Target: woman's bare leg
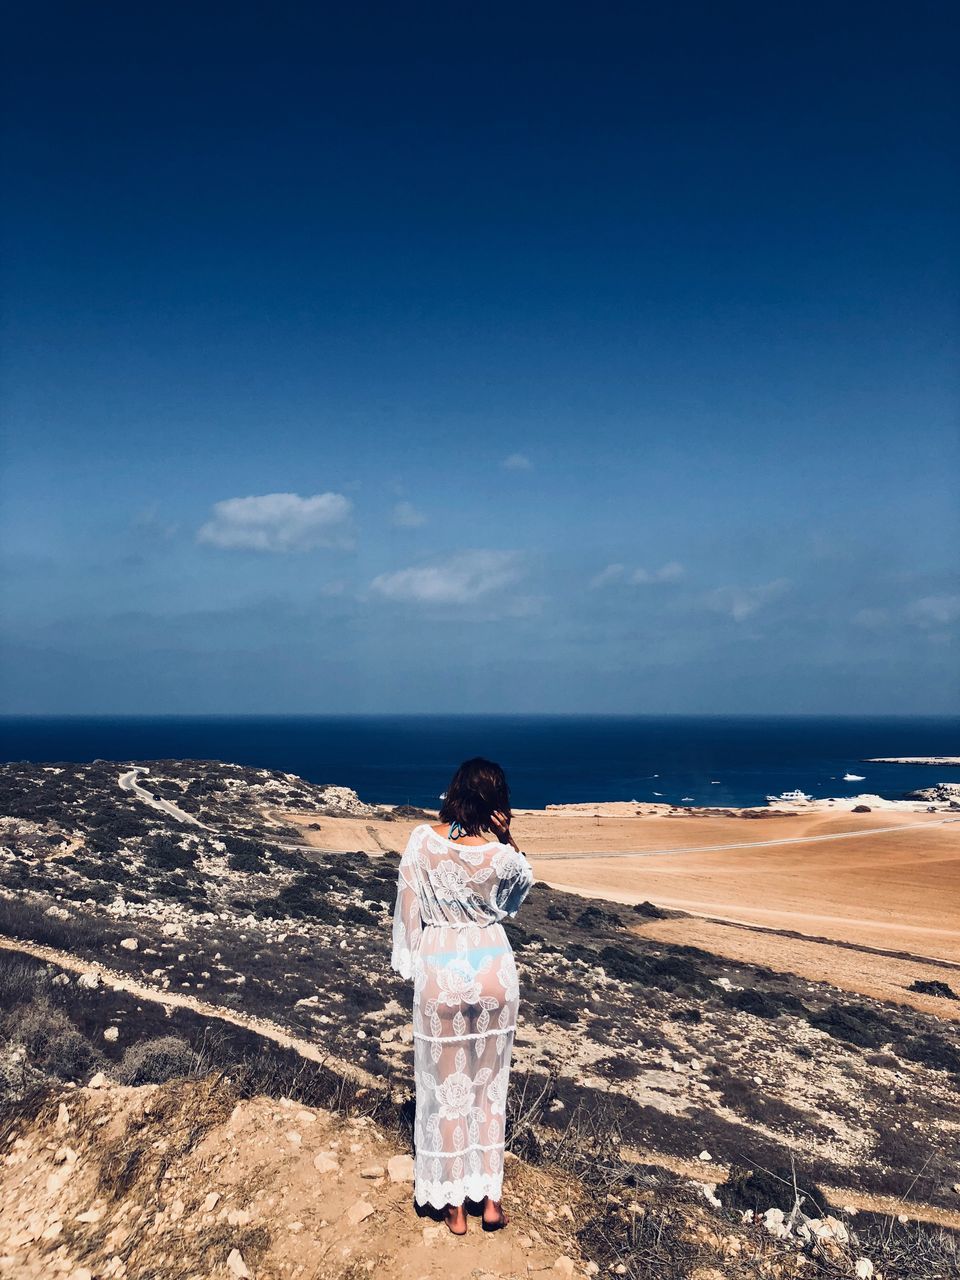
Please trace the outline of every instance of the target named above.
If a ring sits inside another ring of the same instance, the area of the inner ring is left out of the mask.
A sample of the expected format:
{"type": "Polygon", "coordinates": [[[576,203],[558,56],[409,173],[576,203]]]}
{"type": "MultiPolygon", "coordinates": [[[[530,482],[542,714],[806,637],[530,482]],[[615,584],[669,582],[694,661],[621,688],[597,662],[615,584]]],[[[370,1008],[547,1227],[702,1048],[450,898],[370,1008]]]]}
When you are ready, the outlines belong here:
{"type": "Polygon", "coordinates": [[[445,1213],[445,1218],[446,1224],[451,1233],[457,1235],[462,1235],[466,1234],[467,1228],[467,1217],[465,1207],[462,1203],[461,1205],[453,1206],[447,1205],[445,1213]]]}
{"type": "Polygon", "coordinates": [[[503,1226],[507,1225],[508,1220],[503,1211],[501,1202],[492,1200],[489,1196],[484,1199],[482,1214],[483,1221],[492,1224],[497,1224],[502,1222],[503,1226]]]}

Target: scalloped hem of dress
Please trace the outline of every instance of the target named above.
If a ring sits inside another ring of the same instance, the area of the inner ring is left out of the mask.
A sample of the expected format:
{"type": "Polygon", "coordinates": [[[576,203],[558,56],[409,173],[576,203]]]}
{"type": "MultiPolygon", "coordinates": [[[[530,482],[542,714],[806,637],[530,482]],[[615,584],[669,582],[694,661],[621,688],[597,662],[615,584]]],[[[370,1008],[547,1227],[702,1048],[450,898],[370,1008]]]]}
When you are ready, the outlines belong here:
{"type": "Polygon", "coordinates": [[[468,1200],[478,1203],[488,1196],[495,1201],[501,1200],[503,1175],[498,1177],[484,1176],[446,1183],[440,1182],[417,1182],[414,1194],[414,1200],[416,1204],[442,1210],[448,1205],[459,1206],[468,1200]]]}

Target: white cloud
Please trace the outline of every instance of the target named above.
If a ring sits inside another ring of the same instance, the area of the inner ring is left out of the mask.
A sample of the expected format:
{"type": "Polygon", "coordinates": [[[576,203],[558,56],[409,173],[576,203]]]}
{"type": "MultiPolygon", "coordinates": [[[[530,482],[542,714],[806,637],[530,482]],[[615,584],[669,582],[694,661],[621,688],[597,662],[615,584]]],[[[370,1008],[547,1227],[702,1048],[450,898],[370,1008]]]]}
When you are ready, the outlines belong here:
{"type": "Polygon", "coordinates": [[[507,470],[520,471],[532,470],[532,463],[527,455],[520,453],[513,453],[504,458],[501,466],[507,470]]]}
{"type": "Polygon", "coordinates": [[[278,493],[223,500],[214,504],[212,518],[198,530],[197,541],[225,549],[242,549],[271,552],[305,551],[319,547],[348,546],[352,543],[345,526],[352,509],[351,501],[342,494],[328,492],[304,498],[291,493],[278,493]]]}
{"type": "Polygon", "coordinates": [[[622,580],[626,571],[624,565],[619,563],[612,563],[606,567],[592,578],[589,584],[591,588],[600,588],[614,582],[622,580]]]}
{"type": "Polygon", "coordinates": [[[394,527],[403,528],[414,528],[419,527],[426,523],[427,518],[409,501],[400,501],[394,505],[392,516],[392,523],[394,527]]]}
{"type": "Polygon", "coordinates": [[[727,615],[739,622],[753,615],[770,602],[780,596],[789,586],[788,580],[780,578],[765,584],[761,584],[751,587],[723,587],[715,589],[706,596],[704,602],[708,608],[727,615]]]}
{"type": "Polygon", "coordinates": [[[433,565],[412,567],[379,575],[371,583],[371,589],[386,598],[396,600],[412,600],[434,603],[466,603],[513,583],[522,575],[517,553],[511,551],[475,550],[460,553],[433,565]]]}
{"type": "Polygon", "coordinates": [[[923,597],[912,602],[905,611],[909,620],[919,626],[930,627],[948,625],[960,618],[960,594],[940,594],[923,597]]]}
{"type": "Polygon", "coordinates": [[[659,569],[650,572],[644,568],[638,568],[631,573],[630,581],[635,584],[642,585],[665,582],[676,582],[684,575],[683,565],[675,561],[666,563],[659,569]]]}
{"type": "Polygon", "coordinates": [[[634,585],[646,585],[679,581],[684,576],[684,567],[678,562],[672,561],[665,564],[660,568],[652,571],[641,567],[628,571],[625,565],[618,563],[610,564],[591,579],[590,584],[591,588],[600,588],[616,582],[624,582],[634,585]]]}

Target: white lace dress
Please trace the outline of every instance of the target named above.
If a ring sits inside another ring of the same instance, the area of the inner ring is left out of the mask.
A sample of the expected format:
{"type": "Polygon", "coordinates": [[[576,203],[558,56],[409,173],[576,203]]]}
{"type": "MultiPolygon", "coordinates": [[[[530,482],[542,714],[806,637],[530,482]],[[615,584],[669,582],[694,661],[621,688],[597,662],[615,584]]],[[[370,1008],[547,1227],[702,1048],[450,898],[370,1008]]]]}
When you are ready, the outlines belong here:
{"type": "Polygon", "coordinates": [[[414,1200],[438,1208],[502,1196],[505,1107],[519,998],[518,978],[512,949],[500,921],[515,914],[534,881],[525,855],[504,844],[465,845],[440,835],[426,822],[413,829],[401,860],[393,929],[392,968],[414,981],[413,1018],[416,1107],[414,1200]]]}

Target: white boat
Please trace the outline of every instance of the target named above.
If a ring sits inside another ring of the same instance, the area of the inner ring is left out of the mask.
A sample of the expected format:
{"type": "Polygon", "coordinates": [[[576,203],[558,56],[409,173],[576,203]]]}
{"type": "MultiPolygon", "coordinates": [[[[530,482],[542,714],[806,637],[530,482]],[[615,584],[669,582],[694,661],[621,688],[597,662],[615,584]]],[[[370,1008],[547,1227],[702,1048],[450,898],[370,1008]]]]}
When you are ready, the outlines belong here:
{"type": "Polygon", "coordinates": [[[848,772],[843,775],[843,780],[846,782],[859,782],[865,780],[865,775],[856,775],[848,772]]]}
{"type": "Polygon", "coordinates": [[[771,803],[803,803],[812,801],[813,797],[798,789],[790,791],[784,791],[779,796],[771,795],[767,795],[766,800],[771,803]]]}

